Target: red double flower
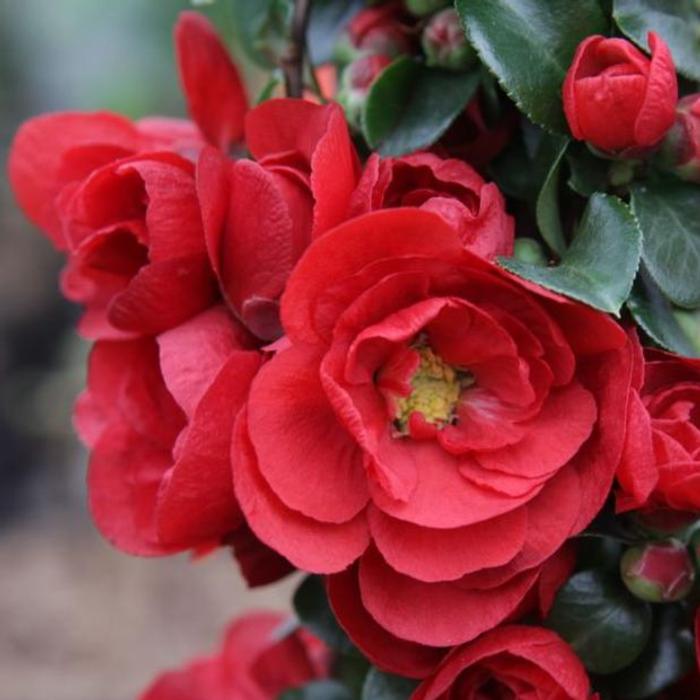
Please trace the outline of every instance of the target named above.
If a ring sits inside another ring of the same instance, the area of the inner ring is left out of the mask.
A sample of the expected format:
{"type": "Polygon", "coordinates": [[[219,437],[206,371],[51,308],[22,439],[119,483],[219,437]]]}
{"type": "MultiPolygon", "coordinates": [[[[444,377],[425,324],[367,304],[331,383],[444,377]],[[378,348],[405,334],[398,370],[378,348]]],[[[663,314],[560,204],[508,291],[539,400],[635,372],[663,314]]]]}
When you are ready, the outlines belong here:
{"type": "Polygon", "coordinates": [[[426,675],[446,647],[471,640],[517,611],[541,578],[543,564],[592,520],[607,496],[621,454],[632,363],[627,337],[617,324],[604,315],[519,280],[466,251],[457,233],[441,216],[412,207],[371,213],[347,222],[316,241],[295,268],[282,301],[282,320],[290,344],[262,368],[253,382],[247,407],[237,418],[233,467],[236,492],[245,517],[258,537],[302,569],[328,574],[331,604],[354,641],[381,667],[409,676],[426,675]]]}

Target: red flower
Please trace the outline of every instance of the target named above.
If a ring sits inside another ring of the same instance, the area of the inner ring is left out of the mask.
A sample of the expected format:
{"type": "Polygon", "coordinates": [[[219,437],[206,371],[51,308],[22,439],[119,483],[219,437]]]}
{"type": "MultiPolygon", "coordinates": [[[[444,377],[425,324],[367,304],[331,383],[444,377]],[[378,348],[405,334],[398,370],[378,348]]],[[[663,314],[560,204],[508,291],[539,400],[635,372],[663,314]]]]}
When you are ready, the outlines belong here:
{"type": "Polygon", "coordinates": [[[419,153],[399,158],[381,158],[375,154],[371,154],[351,201],[349,215],[354,216],[378,209],[393,207],[413,206],[437,213],[455,228],[466,248],[489,259],[499,255],[511,255],[513,250],[514,221],[506,212],[504,199],[494,183],[486,183],[480,175],[467,164],[457,159],[443,159],[430,153],[419,153]]]}
{"type": "Polygon", "coordinates": [[[488,633],[474,642],[452,652],[434,673],[422,683],[412,696],[410,700],[446,700],[450,698],[526,698],[533,700],[588,700],[590,684],[583,665],[566,643],[551,631],[535,627],[507,626],[488,633]]]}
{"type": "Polygon", "coordinates": [[[649,148],[657,144],[673,123],[677,96],[677,82],[674,64],[668,47],[658,35],[650,31],[648,41],[652,54],[651,61],[626,39],[590,36],[579,45],[563,86],[564,109],[572,134],[576,139],[588,141],[604,151],[623,151],[649,148]]]}
{"type": "Polygon", "coordinates": [[[222,649],[212,656],[196,659],[181,669],[165,672],[140,696],[140,700],[234,700],[238,698],[248,700],[275,700],[283,691],[292,689],[313,680],[328,677],[331,654],[322,642],[301,628],[285,633],[285,617],[281,614],[270,612],[248,613],[232,623],[227,630],[222,649]]]}
{"type": "Polygon", "coordinates": [[[359,165],[341,109],[336,105],[319,106],[302,100],[273,99],[250,111],[245,120],[246,144],[254,160],[242,159],[231,161],[212,148],[203,151],[198,167],[198,187],[210,257],[226,300],[253,333],[267,341],[280,336],[278,300],[292,268],[312,239],[344,219],[350,195],[357,181],[359,165]]]}
{"type": "Polygon", "coordinates": [[[625,510],[642,508],[650,515],[666,510],[686,512],[691,520],[700,512],[700,360],[681,357],[654,350],[646,350],[646,363],[639,358],[637,387],[641,387],[631,397],[625,453],[617,476],[623,491],[618,496],[618,509],[625,510]]]}
{"type": "MultiPolygon", "coordinates": [[[[234,494],[230,466],[230,436],[235,416],[246,398],[249,384],[261,364],[261,355],[250,348],[250,339],[222,307],[214,307],[161,336],[127,341],[98,341],[90,356],[87,388],[76,406],[76,427],[91,451],[88,477],[89,501],[94,520],[104,536],[120,549],[137,555],[161,555],[193,548],[204,550],[232,538],[243,522],[234,494]]],[[[265,579],[258,566],[252,578],[265,579]]],[[[242,541],[241,545],[249,552],[251,543],[242,541]]],[[[277,558],[272,557],[270,567],[276,566],[277,558]]]]}
{"type": "MultiPolygon", "coordinates": [[[[28,217],[42,229],[58,249],[67,250],[69,257],[63,280],[63,292],[70,298],[87,306],[80,332],[91,338],[121,338],[157,333],[175,326],[210,306],[218,296],[208,260],[195,186],[193,162],[182,156],[195,158],[205,141],[193,123],[154,117],[135,123],[109,113],[84,114],[64,113],[30,119],[19,130],[12,147],[9,162],[10,179],[18,200],[28,217]]],[[[209,23],[196,13],[183,13],[176,28],[178,60],[191,111],[207,139],[224,148],[241,136],[247,102],[236,70],[209,23]]]]}
{"type": "Polygon", "coordinates": [[[425,675],[439,656],[434,649],[469,641],[513,614],[538,580],[543,565],[571,535],[584,528],[601,507],[609,491],[622,448],[631,361],[626,334],[608,317],[513,277],[465,250],[459,237],[440,215],[418,209],[401,208],[372,213],[347,222],[313,243],[292,274],[282,301],[282,318],[290,344],[258,372],[235,429],[234,484],[243,511],[258,537],[303,569],[332,575],[359,559],[357,569],[330,579],[331,603],[354,640],[366,651],[381,634],[397,643],[376,644],[382,667],[407,675],[425,675]]]}

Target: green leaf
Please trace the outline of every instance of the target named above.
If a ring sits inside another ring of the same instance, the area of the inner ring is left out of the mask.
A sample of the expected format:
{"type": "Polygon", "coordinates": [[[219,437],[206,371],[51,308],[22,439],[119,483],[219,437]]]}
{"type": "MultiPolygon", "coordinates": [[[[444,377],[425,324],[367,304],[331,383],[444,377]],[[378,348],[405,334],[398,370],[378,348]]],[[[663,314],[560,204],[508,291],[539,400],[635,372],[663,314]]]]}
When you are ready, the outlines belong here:
{"type": "Polygon", "coordinates": [[[567,183],[572,190],[581,196],[589,197],[596,192],[605,192],[608,186],[608,173],[610,165],[610,161],[595,156],[584,143],[572,143],[567,151],[566,158],[570,171],[570,175],[567,183]]]}
{"type": "Polygon", "coordinates": [[[363,133],[369,145],[383,155],[402,155],[429,146],[438,140],[474,95],[479,82],[478,73],[457,73],[426,67],[405,55],[397,59],[383,71],[371,87],[362,116],[363,133]]]}
{"type": "Polygon", "coordinates": [[[617,197],[595,194],[590,199],[573,242],[557,267],[544,267],[523,262],[510,258],[499,258],[498,263],[515,274],[604,311],[618,315],[620,308],[629,295],[639,263],[641,247],[641,235],[637,224],[628,207],[617,197]]]}
{"type": "Polygon", "coordinates": [[[456,7],[462,19],[468,38],[486,65],[496,76],[504,89],[533,121],[548,129],[566,132],[566,121],[562,110],[561,87],[577,45],[590,34],[607,34],[607,21],[597,0],[477,0],[456,0],[456,7]]]}
{"type": "Polygon", "coordinates": [[[417,682],[413,680],[385,673],[380,671],[376,668],[372,668],[368,674],[363,687],[362,696],[362,700],[407,700],[411,695],[417,686],[417,682]]]}
{"type": "Polygon", "coordinates": [[[668,298],[680,306],[691,308],[700,307],[700,192],[696,185],[672,179],[633,185],[631,200],[632,208],[639,222],[644,236],[643,259],[651,275],[668,298]]]}
{"type": "Polygon", "coordinates": [[[633,700],[650,697],[682,678],[694,665],[693,635],[687,627],[683,607],[675,605],[656,606],[654,613],[654,624],[649,641],[644,651],[634,663],[614,678],[614,685],[620,697],[626,700],[633,700]]]}
{"type": "Polygon", "coordinates": [[[564,255],[566,244],[560,218],[559,199],[559,173],[562,161],[569,144],[569,138],[561,136],[554,136],[547,139],[551,153],[551,158],[546,177],[537,197],[536,208],[536,219],[541,235],[552,250],[560,256],[564,255]]]}
{"type": "Polygon", "coordinates": [[[319,65],[332,60],[335,46],[341,32],[349,23],[352,18],[364,5],[363,0],[314,0],[311,5],[307,35],[307,45],[310,59],[313,65],[319,65]]]}
{"type": "Polygon", "coordinates": [[[353,700],[353,696],[349,690],[339,682],[331,680],[323,680],[321,681],[313,681],[301,687],[283,692],[279,697],[279,700],[353,700]]]}
{"type": "Polygon", "coordinates": [[[651,612],[649,604],[634,598],[621,583],[617,574],[601,570],[588,570],[577,573],[560,589],[546,624],[569,643],[589,671],[600,674],[611,674],[629,666],[641,653],[649,638],[651,627],[651,612]]]}
{"type": "Polygon", "coordinates": [[[348,651],[352,649],[352,645],[344,631],[340,628],[330,607],[322,580],[319,576],[311,575],[305,578],[294,593],[293,604],[296,614],[303,625],[308,628],[331,648],[342,651],[348,651]]]}
{"type": "Polygon", "coordinates": [[[700,81],[700,10],[693,0],[614,0],[613,16],[621,31],[647,52],[647,32],[652,31],[657,32],[670,48],[677,70],[692,80],[700,81]]]}
{"type": "Polygon", "coordinates": [[[678,322],[673,312],[673,308],[646,272],[642,270],[627,302],[627,306],[635,320],[652,340],[668,350],[687,356],[699,356],[692,343],[678,322]]]}

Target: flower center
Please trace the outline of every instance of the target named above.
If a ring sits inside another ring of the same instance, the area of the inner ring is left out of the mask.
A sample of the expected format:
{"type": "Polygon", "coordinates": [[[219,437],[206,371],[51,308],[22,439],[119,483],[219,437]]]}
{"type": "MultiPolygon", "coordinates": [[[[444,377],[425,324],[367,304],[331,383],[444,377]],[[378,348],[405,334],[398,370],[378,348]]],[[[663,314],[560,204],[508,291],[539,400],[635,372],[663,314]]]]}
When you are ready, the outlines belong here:
{"type": "Polygon", "coordinates": [[[409,419],[414,412],[420,413],[424,420],[440,429],[456,421],[456,409],[463,389],[473,384],[473,374],[457,369],[448,364],[429,347],[421,342],[412,348],[418,353],[420,359],[418,367],[410,381],[412,390],[408,396],[395,398],[395,425],[400,435],[407,435],[409,419]]]}

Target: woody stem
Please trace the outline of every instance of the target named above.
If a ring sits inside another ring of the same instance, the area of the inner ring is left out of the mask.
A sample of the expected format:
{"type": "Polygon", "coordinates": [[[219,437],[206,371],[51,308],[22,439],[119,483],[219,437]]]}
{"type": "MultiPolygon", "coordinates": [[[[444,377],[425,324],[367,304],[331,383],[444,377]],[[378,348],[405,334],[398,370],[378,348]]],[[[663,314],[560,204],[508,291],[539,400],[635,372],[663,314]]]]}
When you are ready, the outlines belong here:
{"type": "Polygon", "coordinates": [[[281,64],[285,77],[286,96],[298,98],[302,96],[304,85],[304,66],[306,47],[306,32],[308,24],[311,0],[295,0],[291,28],[291,39],[286,54],[282,57],[281,64]]]}

